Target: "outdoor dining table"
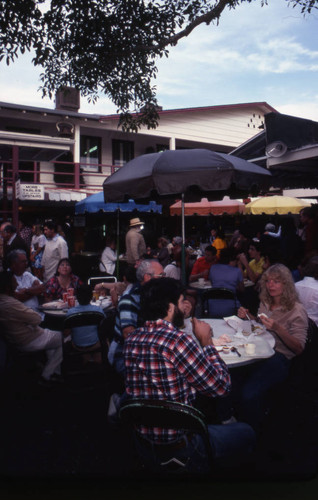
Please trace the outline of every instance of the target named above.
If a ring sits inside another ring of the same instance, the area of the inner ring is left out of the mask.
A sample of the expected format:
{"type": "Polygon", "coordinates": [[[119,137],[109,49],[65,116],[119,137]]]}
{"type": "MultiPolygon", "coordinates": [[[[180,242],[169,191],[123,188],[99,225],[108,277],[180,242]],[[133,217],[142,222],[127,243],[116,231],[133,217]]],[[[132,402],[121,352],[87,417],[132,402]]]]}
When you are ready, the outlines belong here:
{"type": "MultiPolygon", "coordinates": [[[[67,304],[61,301],[54,301],[43,304],[38,309],[45,314],[44,322],[44,326],[53,330],[62,330],[63,328],[64,318],[65,320],[69,308],[67,304]]],[[[92,305],[100,306],[103,310],[106,315],[111,312],[114,308],[111,299],[104,297],[106,298],[98,301],[91,302],[92,305]]],[[[75,305],[78,305],[77,300],[75,305]]]]}
{"type": "MultiPolygon", "coordinates": [[[[273,336],[261,326],[256,330],[262,333],[252,333],[246,337],[242,334],[240,334],[223,319],[204,319],[203,321],[209,324],[213,331],[213,338],[217,339],[224,334],[231,338],[231,342],[227,343],[224,342],[222,346],[216,346],[217,349],[221,357],[230,368],[238,367],[256,362],[260,360],[268,358],[274,355],[274,349],[275,341],[273,336]],[[255,344],[255,354],[246,354],[245,345],[248,343],[255,344]],[[225,353],[222,348],[226,345],[230,347],[235,347],[241,356],[238,355],[236,351],[232,351],[225,353]]],[[[251,325],[256,323],[246,320],[244,322],[246,330],[251,331],[251,325]]],[[[189,323],[186,323],[186,332],[194,336],[189,327],[189,323]]]]}

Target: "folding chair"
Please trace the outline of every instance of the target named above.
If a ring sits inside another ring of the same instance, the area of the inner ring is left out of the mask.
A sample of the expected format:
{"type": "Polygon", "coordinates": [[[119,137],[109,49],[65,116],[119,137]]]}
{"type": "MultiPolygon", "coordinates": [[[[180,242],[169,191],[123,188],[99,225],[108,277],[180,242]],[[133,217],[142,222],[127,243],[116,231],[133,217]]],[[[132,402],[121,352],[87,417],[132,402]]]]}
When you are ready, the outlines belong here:
{"type": "Polygon", "coordinates": [[[201,295],[202,307],[203,314],[201,315],[204,317],[223,318],[224,316],[228,316],[233,315],[237,313],[237,308],[239,307],[236,295],[233,291],[226,288],[211,288],[211,289],[203,291],[201,295]],[[209,301],[215,300],[220,302],[216,302],[216,306],[214,312],[210,315],[209,301]],[[219,307],[220,304],[223,307],[219,307]]]}
{"type": "Polygon", "coordinates": [[[117,282],[117,278],[114,276],[95,276],[97,277],[92,277],[88,279],[88,285],[90,285],[94,287],[97,284],[104,282],[112,283],[116,283],[117,282]]]}
{"type": "MultiPolygon", "coordinates": [[[[67,378],[76,375],[86,375],[89,371],[98,372],[104,372],[107,354],[105,351],[105,343],[99,338],[100,345],[99,346],[86,349],[76,348],[71,341],[63,343],[63,359],[62,368],[64,377],[67,378]],[[102,363],[84,363],[88,356],[97,353],[101,353],[102,363]]],[[[66,329],[96,325],[98,328],[98,335],[100,326],[106,317],[100,311],[86,311],[84,312],[78,312],[70,315],[64,319],[63,328],[66,329]]]]}
{"type": "MultiPolygon", "coordinates": [[[[213,458],[209,435],[204,415],[200,411],[193,407],[177,402],[146,399],[131,399],[123,402],[119,412],[120,419],[123,423],[127,424],[133,429],[135,437],[135,442],[138,443],[138,432],[135,431],[137,426],[156,427],[180,430],[186,435],[194,434],[198,434],[202,436],[206,451],[206,455],[203,459],[205,463],[206,472],[210,470],[212,466],[213,458]]],[[[146,461],[143,454],[140,455],[143,461],[143,466],[159,472],[198,472],[193,464],[191,464],[191,458],[187,456],[187,464],[180,463],[177,457],[175,457],[172,448],[170,452],[170,458],[165,458],[164,463],[158,463],[155,458],[153,464],[151,454],[146,461]]],[[[156,451],[156,444],[152,449],[156,451]]],[[[157,447],[164,447],[164,445],[157,445],[157,447]]]]}

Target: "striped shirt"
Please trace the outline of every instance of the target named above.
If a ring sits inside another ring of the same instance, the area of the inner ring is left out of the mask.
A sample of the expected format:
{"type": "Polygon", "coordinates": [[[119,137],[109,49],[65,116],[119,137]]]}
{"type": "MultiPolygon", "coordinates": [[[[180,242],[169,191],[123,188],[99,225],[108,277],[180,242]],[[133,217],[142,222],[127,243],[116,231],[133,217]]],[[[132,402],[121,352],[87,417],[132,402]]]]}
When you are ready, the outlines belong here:
{"type": "MultiPolygon", "coordinates": [[[[126,391],[129,397],[175,401],[186,404],[192,405],[197,392],[209,397],[224,396],[230,391],[231,383],[228,369],[216,350],[212,345],[200,348],[191,336],[175,328],[170,322],[161,319],[146,322],[144,326],[131,333],[125,341],[124,350],[126,373],[126,391]]],[[[182,436],[182,432],[170,429],[139,427],[138,431],[146,438],[156,443],[162,443],[177,439],[182,436]]]]}

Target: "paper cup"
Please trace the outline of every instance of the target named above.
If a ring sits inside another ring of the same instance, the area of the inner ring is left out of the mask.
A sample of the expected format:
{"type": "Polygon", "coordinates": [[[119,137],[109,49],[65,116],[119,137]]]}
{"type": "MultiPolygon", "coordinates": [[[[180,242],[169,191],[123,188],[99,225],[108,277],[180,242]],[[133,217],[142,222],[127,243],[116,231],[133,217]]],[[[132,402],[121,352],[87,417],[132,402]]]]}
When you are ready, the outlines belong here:
{"type": "Polygon", "coordinates": [[[74,288],[69,288],[68,287],[67,292],[69,296],[73,296],[74,294],[74,288]]]}
{"type": "Polygon", "coordinates": [[[70,308],[75,306],[75,297],[73,296],[68,296],[67,302],[68,300],[68,305],[70,308]]]}
{"type": "Polygon", "coordinates": [[[248,343],[246,344],[245,345],[245,350],[246,354],[250,355],[254,355],[255,354],[256,346],[254,343],[248,343]]]}

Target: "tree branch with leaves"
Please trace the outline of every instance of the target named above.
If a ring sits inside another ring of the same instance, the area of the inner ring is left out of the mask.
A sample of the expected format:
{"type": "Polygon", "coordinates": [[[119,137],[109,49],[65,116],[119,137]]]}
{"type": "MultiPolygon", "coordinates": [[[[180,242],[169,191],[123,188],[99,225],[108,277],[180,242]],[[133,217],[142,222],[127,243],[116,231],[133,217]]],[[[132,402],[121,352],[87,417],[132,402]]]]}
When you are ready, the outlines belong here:
{"type": "MultiPolygon", "coordinates": [[[[43,68],[40,87],[43,96],[52,97],[57,90],[69,86],[76,87],[89,102],[95,102],[101,93],[110,98],[117,107],[120,118],[120,125],[126,130],[138,130],[142,125],[154,129],[158,123],[156,88],[153,84],[157,74],[157,58],[168,57],[168,50],[202,24],[218,24],[221,16],[226,8],[235,9],[241,4],[257,1],[263,6],[272,0],[160,0],[156,1],[134,0],[52,0],[48,2],[44,0],[0,0],[0,60],[4,59],[8,65],[14,63],[20,53],[27,51],[34,53],[33,64],[43,68]]],[[[302,14],[309,14],[313,8],[317,8],[318,0],[285,0],[290,7],[300,7],[302,14]]]]}

